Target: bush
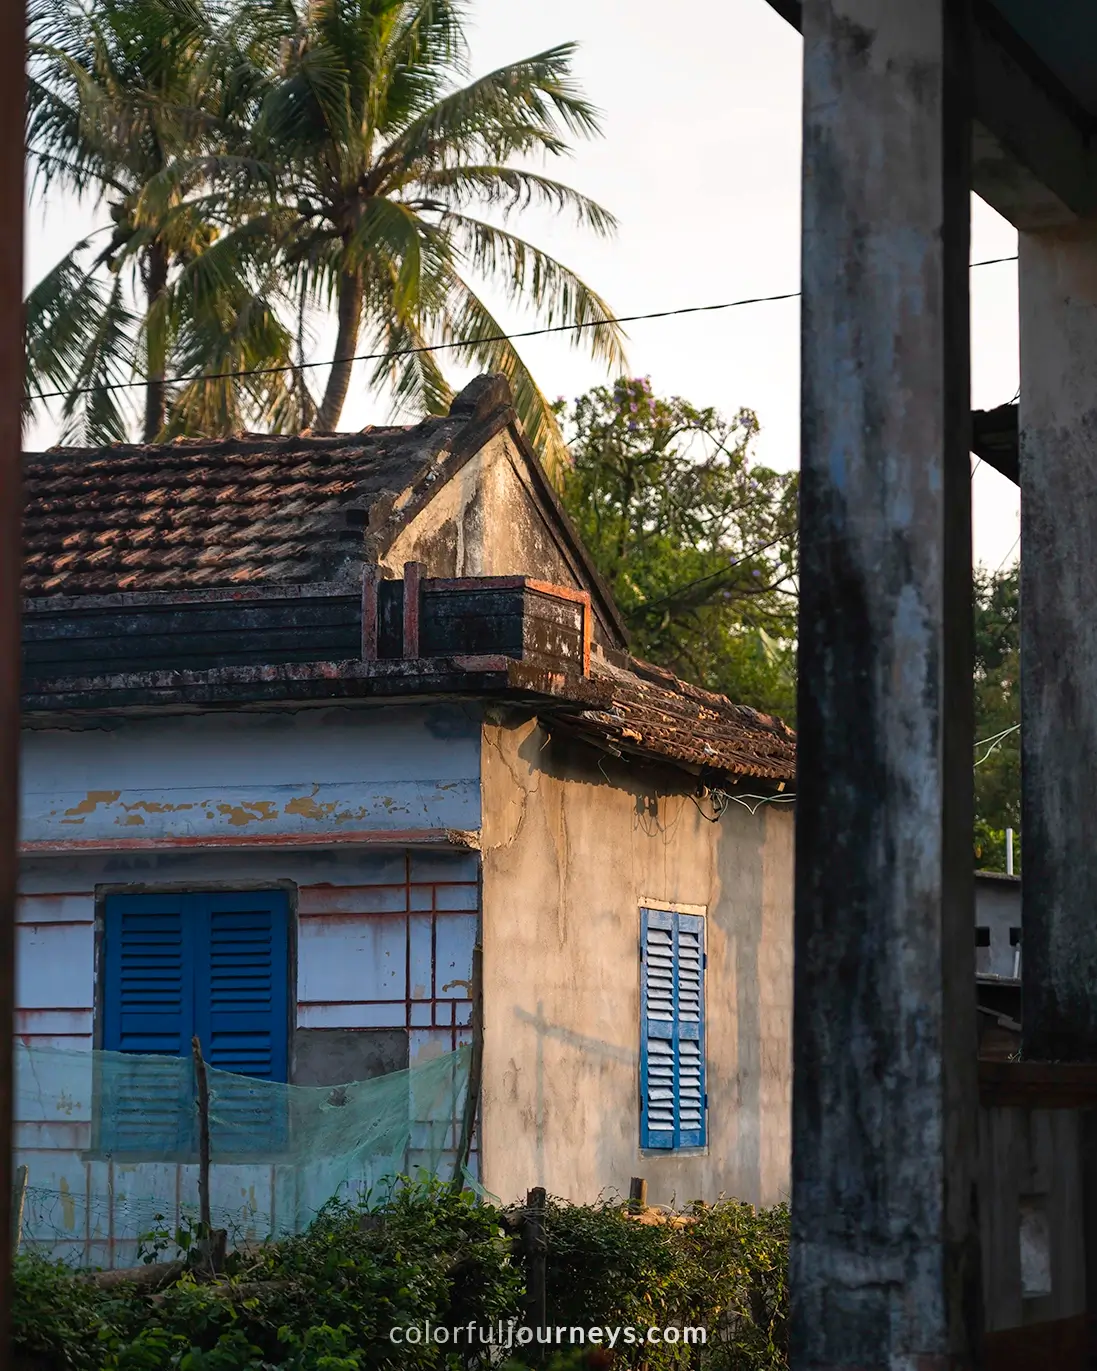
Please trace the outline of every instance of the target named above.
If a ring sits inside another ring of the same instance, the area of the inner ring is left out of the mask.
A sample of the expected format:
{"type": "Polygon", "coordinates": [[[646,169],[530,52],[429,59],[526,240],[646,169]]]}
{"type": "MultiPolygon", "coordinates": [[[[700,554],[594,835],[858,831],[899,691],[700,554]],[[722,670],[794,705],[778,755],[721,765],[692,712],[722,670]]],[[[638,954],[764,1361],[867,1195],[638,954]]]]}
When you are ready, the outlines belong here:
{"type": "MultiPolygon", "coordinates": [[[[370,1371],[487,1366],[488,1352],[431,1343],[392,1343],[390,1330],[411,1325],[459,1328],[524,1322],[524,1271],[506,1231],[515,1229],[515,1214],[452,1192],[444,1184],[406,1184],[373,1208],[330,1204],[305,1234],[230,1257],[223,1277],[206,1284],[189,1274],[154,1296],[129,1287],[103,1290],[64,1266],[28,1256],[17,1259],[14,1320],[18,1367],[40,1371],[370,1371]]],[[[704,1326],[710,1335],[706,1347],[633,1345],[549,1353],[537,1346],[511,1350],[517,1365],[551,1365],[559,1371],[606,1366],[762,1371],[786,1366],[787,1210],[758,1211],[732,1201],[695,1206],[677,1223],[647,1224],[629,1218],[618,1204],[573,1205],[553,1199],[546,1214],[548,1323],[556,1328],[704,1326]]]]}

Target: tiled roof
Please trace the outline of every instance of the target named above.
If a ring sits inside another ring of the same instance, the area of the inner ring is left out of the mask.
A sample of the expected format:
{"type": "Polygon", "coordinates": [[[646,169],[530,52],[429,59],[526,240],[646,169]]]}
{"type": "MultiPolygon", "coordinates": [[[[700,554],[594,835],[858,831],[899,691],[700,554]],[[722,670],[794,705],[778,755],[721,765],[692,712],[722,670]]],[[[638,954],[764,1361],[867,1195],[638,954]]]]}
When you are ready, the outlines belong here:
{"type": "Polygon", "coordinates": [[[574,732],[611,751],[663,757],[700,770],[783,782],[795,779],[796,734],[780,720],[683,681],[662,668],[631,659],[626,669],[596,657],[592,662],[593,682],[610,695],[607,707],[552,707],[550,713],[574,732]]]}
{"type": "Polygon", "coordinates": [[[427,479],[469,422],[465,417],[430,419],[412,428],[372,428],[355,434],[283,437],[244,435],[223,441],[189,440],[150,446],[116,446],[100,450],[61,449],[25,456],[24,592],[25,596],[74,595],[338,579],[341,566],[361,551],[364,525],[373,505],[427,479]]]}

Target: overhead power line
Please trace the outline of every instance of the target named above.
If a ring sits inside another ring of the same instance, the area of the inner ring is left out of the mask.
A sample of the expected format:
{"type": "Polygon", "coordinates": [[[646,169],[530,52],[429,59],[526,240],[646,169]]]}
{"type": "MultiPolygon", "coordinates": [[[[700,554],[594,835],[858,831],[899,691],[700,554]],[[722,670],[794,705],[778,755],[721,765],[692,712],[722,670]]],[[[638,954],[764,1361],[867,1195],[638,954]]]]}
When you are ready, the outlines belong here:
{"type": "MultiPolygon", "coordinates": [[[[571,324],[564,324],[398,349],[384,352],[354,355],[313,361],[165,378],[164,385],[185,385],[193,382],[234,379],[292,373],[349,362],[394,360],[403,357],[562,333],[578,333],[587,329],[731,309],[751,305],[776,302],[800,298],[801,291],[736,299],[732,301],[676,308],[571,324]]],[[[42,400],[142,388],[147,384],[145,379],[34,393],[35,399],[42,400]]],[[[970,263],[972,268],[1018,260],[1015,255],[986,259],[970,263]]]]}

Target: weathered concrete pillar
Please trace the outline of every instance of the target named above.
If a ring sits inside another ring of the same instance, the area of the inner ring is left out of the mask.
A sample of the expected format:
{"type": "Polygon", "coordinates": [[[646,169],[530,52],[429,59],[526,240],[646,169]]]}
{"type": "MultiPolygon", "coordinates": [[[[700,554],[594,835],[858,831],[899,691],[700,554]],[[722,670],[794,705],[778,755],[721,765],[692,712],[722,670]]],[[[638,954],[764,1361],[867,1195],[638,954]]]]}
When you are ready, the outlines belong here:
{"type": "Polygon", "coordinates": [[[1025,1056],[1054,1060],[1097,1060],[1097,713],[1097,225],[1020,234],[1020,473],[1022,524],[1021,596],[1023,1019],[1025,1056]]]}
{"type": "Polygon", "coordinates": [[[792,1214],[793,1367],[926,1370],[969,1366],[980,1320],[976,1201],[976,1053],[971,835],[972,787],[968,296],[970,126],[963,107],[965,34],[953,18],[963,7],[935,0],[805,0],[804,11],[802,506],[792,1214]]]}

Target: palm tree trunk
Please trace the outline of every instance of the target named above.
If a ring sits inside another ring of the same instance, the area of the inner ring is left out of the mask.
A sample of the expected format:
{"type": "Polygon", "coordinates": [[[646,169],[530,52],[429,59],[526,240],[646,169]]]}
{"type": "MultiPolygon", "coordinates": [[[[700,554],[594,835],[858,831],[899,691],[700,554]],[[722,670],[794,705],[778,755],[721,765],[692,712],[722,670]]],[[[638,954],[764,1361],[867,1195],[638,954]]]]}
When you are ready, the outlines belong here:
{"type": "Polygon", "coordinates": [[[364,288],[361,270],[341,274],[338,299],[338,331],[333,362],[316,422],[316,429],[322,433],[333,432],[338,424],[348,391],[353,367],[352,357],[356,348],[362,308],[364,288]]]}
{"type": "Polygon", "coordinates": [[[164,427],[166,416],[166,396],[167,392],[165,375],[166,357],[163,324],[156,316],[167,288],[168,272],[168,259],[166,251],[157,241],[148,250],[143,274],[149,313],[146,317],[152,321],[148,335],[146,377],[146,401],[143,433],[145,443],[155,442],[164,427]]]}

